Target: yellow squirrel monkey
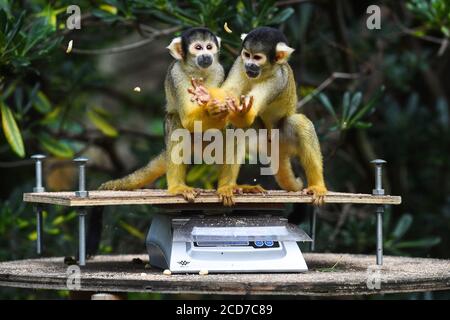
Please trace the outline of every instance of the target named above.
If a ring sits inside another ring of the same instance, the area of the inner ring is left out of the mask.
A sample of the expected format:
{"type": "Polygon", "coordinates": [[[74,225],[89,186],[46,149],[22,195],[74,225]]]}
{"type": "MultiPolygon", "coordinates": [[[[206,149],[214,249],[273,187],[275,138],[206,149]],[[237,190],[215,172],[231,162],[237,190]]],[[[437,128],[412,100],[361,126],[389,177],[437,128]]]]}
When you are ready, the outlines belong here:
{"type": "Polygon", "coordinates": [[[173,144],[170,140],[171,133],[178,128],[185,128],[192,132],[196,121],[201,121],[203,130],[213,128],[220,129],[224,128],[227,122],[226,117],[228,113],[228,109],[223,102],[220,103],[216,100],[205,102],[200,99],[194,100],[188,92],[193,85],[194,91],[200,83],[208,87],[217,87],[221,85],[224,79],[224,71],[219,61],[220,39],[209,30],[205,28],[190,28],[182,33],[180,37],[174,38],[168,47],[170,54],[176,59],[170,66],[165,79],[165,91],[167,102],[167,115],[165,123],[166,133],[166,147],[168,152],[163,151],[145,166],[123,178],[106,182],[100,186],[99,190],[131,190],[141,188],[167,173],[168,187],[169,193],[182,195],[191,202],[195,197],[198,191],[185,185],[186,165],[178,165],[170,161],[169,157],[173,144]],[[203,80],[200,82],[191,80],[194,78],[203,80]]]}
{"type": "MultiPolygon", "coordinates": [[[[299,191],[303,189],[302,181],[296,178],[291,166],[291,157],[297,156],[302,164],[307,178],[308,186],[304,191],[313,195],[313,203],[321,204],[327,191],[324,180],[322,157],[317,136],[312,122],[303,115],[296,113],[297,96],[295,79],[292,70],[287,61],[294,50],[287,45],[287,41],[283,33],[278,30],[267,27],[260,27],[241,37],[243,41],[240,55],[236,60],[227,78],[221,88],[222,94],[228,96],[227,102],[230,112],[228,119],[235,127],[244,128],[252,126],[256,118],[260,119],[269,131],[274,128],[280,129],[280,141],[279,170],[275,173],[275,177],[281,188],[290,191],[299,191]]],[[[236,189],[236,182],[239,171],[239,164],[223,165],[219,182],[218,193],[234,193],[236,189]]]]}

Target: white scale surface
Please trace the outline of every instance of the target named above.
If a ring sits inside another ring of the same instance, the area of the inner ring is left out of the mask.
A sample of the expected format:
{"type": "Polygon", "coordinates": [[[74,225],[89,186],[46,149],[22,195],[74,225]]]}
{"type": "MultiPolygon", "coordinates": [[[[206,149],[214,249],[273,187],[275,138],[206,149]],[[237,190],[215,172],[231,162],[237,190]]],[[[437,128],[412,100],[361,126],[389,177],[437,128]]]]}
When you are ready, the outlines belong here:
{"type": "Polygon", "coordinates": [[[153,220],[146,241],[151,266],[170,270],[175,273],[196,273],[202,270],[211,272],[304,272],[308,269],[297,242],[313,241],[306,233],[295,225],[289,224],[285,218],[277,217],[199,217],[191,217],[173,218],[165,216],[156,216],[153,220]]]}

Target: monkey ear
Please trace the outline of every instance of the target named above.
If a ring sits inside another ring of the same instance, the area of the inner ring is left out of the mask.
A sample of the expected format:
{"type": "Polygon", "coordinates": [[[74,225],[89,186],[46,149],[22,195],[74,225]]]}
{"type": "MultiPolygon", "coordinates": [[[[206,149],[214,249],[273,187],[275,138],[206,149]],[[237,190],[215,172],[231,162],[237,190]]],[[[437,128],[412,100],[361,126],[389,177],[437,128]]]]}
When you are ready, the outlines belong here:
{"type": "Polygon", "coordinates": [[[247,36],[248,35],[244,33],[243,34],[242,33],[240,37],[242,41],[244,41],[247,36]]]}
{"type": "Polygon", "coordinates": [[[221,46],[221,38],[217,36],[216,37],[218,44],[219,49],[221,46]]]}
{"type": "Polygon", "coordinates": [[[290,56],[295,49],[294,49],[290,47],[285,43],[283,42],[281,42],[277,44],[276,49],[276,53],[275,57],[276,63],[282,64],[287,62],[290,56]]]}
{"type": "Polygon", "coordinates": [[[178,60],[182,60],[183,58],[183,53],[181,43],[182,40],[181,37],[175,37],[171,42],[166,48],[169,49],[170,54],[176,59],[178,60]]]}

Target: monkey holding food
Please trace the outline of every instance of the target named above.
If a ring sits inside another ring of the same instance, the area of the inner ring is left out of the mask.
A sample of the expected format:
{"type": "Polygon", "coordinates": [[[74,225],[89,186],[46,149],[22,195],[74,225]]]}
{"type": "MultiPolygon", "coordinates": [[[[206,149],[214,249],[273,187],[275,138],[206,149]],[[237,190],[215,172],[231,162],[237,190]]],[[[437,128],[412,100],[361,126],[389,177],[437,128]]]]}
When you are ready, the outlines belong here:
{"type": "Polygon", "coordinates": [[[167,102],[167,114],[165,122],[166,136],[166,150],[153,159],[144,167],[121,179],[106,182],[100,186],[99,190],[131,190],[140,188],[154,181],[167,172],[168,192],[172,194],[182,194],[187,201],[192,201],[199,191],[186,185],[185,181],[187,164],[177,164],[170,160],[170,155],[175,143],[171,141],[170,136],[174,130],[184,128],[192,132],[194,128],[194,121],[202,121],[202,130],[212,129],[222,129],[226,126],[228,112],[223,91],[214,89],[222,84],[224,77],[224,71],[219,61],[220,39],[209,30],[204,28],[192,28],[183,32],[181,36],[173,39],[168,48],[171,54],[176,60],[169,68],[165,81],[165,90],[167,102]],[[192,98],[188,91],[192,92],[191,84],[196,90],[200,82],[191,80],[195,78],[202,78],[201,84],[211,88],[211,92],[215,95],[215,99],[204,99],[201,93],[209,94],[205,89],[197,90],[196,100],[192,98]]]}
{"type": "MultiPolygon", "coordinates": [[[[287,41],[283,33],[278,30],[267,27],[260,27],[241,37],[243,41],[240,55],[236,60],[227,78],[219,90],[223,91],[220,96],[227,96],[226,102],[230,110],[228,119],[235,127],[244,128],[252,126],[258,117],[269,131],[274,128],[280,129],[280,141],[279,170],[275,174],[276,182],[284,189],[290,191],[298,191],[303,189],[302,181],[295,177],[291,164],[291,157],[297,156],[304,169],[309,186],[303,191],[313,195],[313,203],[321,204],[327,191],[324,180],[322,158],[319,142],[313,124],[306,116],[296,113],[297,96],[295,79],[292,70],[287,61],[294,50],[287,45],[287,41]]],[[[236,190],[236,183],[240,164],[224,165],[219,179],[218,194],[232,195],[236,190]]],[[[219,91],[215,89],[210,94],[210,99],[215,99],[214,94],[219,91]]],[[[197,88],[196,92],[201,92],[205,88],[197,88]]]]}

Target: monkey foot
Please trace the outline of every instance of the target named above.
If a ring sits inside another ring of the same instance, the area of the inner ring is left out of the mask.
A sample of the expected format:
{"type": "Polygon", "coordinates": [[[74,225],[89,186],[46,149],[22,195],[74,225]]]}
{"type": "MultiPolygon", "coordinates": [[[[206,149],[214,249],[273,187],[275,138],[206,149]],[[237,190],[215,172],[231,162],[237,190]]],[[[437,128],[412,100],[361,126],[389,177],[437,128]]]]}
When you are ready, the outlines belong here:
{"type": "Polygon", "coordinates": [[[229,186],[224,186],[220,187],[217,189],[217,193],[224,206],[231,206],[235,204],[234,197],[234,191],[236,187],[237,186],[231,185],[227,185],[229,186]]]}
{"type": "Polygon", "coordinates": [[[327,190],[325,186],[317,185],[313,185],[301,190],[305,194],[311,195],[313,196],[312,203],[315,205],[319,206],[324,204],[324,198],[327,193],[327,190]]]}
{"type": "Polygon", "coordinates": [[[245,184],[243,185],[238,185],[234,188],[233,192],[238,194],[249,193],[262,193],[262,194],[266,193],[266,190],[262,187],[259,185],[249,185],[245,184]]]}
{"type": "Polygon", "coordinates": [[[200,192],[200,189],[193,188],[185,185],[177,185],[179,186],[172,187],[168,189],[168,193],[174,195],[182,195],[186,201],[190,202],[194,202],[195,199],[200,192]]]}

